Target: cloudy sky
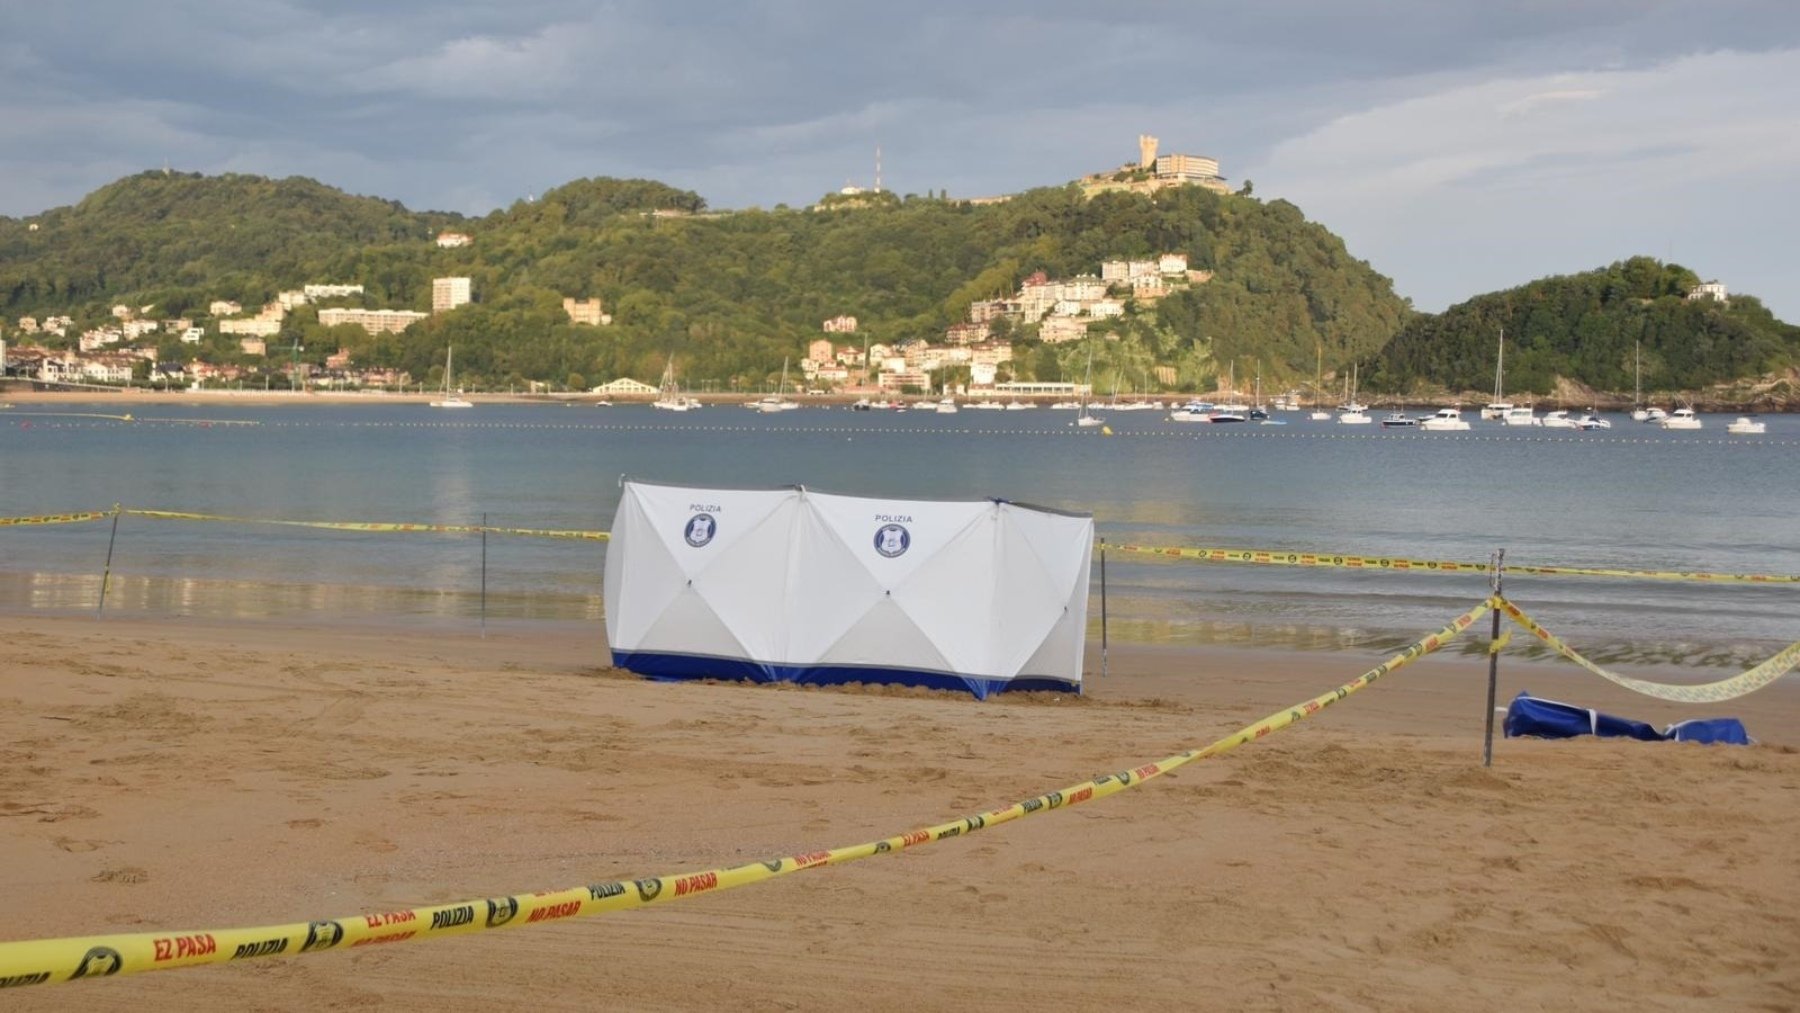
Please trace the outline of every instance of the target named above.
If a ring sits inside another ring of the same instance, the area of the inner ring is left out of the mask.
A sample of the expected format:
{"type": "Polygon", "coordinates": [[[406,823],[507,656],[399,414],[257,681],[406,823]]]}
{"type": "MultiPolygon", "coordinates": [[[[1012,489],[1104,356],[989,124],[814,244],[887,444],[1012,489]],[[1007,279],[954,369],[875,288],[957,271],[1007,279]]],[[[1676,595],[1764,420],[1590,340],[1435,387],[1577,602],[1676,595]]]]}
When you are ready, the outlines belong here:
{"type": "Polygon", "coordinates": [[[1800,317],[1800,5],[1791,0],[1263,0],[1259,2],[905,2],[878,6],[819,0],[666,3],[557,0],[159,0],[0,0],[0,214],[19,216],[75,201],[103,183],[148,168],[304,176],[423,208],[481,213],[580,176],[644,176],[700,191],[715,208],[807,203],[847,182],[870,184],[879,145],[888,189],[978,196],[1056,183],[1134,158],[1140,131],[1159,135],[1163,150],[1215,156],[1234,183],[1253,179],[1257,196],[1287,198],[1335,231],[1421,308],[1435,310],[1476,293],[1642,254],[1675,260],[1764,299],[1787,320],[1800,317]]]}

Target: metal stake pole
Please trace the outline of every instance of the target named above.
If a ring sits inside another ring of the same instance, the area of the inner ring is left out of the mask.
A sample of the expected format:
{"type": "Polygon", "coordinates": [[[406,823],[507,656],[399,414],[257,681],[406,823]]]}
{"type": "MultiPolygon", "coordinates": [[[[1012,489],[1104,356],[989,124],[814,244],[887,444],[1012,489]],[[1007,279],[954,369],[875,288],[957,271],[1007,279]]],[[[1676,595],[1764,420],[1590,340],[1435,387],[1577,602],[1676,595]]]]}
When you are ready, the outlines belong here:
{"type": "MultiPolygon", "coordinates": [[[[1484,767],[1491,767],[1492,761],[1497,685],[1498,646],[1500,634],[1501,610],[1496,606],[1492,611],[1492,617],[1490,635],[1485,738],[1484,743],[1484,767]]],[[[1497,599],[1502,594],[1503,584],[1504,548],[1496,551],[1493,557],[1490,583],[1493,596],[1497,599]]]]}
{"type": "Polygon", "coordinates": [[[480,624],[481,636],[485,639],[485,632],[487,609],[487,537],[488,515],[484,512],[482,516],[481,547],[481,575],[480,624]]]}
{"type": "Polygon", "coordinates": [[[96,613],[97,619],[102,614],[110,577],[110,569],[113,556],[121,508],[119,504],[115,504],[108,547],[103,572],[103,576],[96,613]]]}
{"type": "Polygon", "coordinates": [[[1102,618],[1102,677],[1107,676],[1109,667],[1108,654],[1109,650],[1107,580],[1105,543],[1103,538],[1100,543],[1100,563],[1102,618]]]}

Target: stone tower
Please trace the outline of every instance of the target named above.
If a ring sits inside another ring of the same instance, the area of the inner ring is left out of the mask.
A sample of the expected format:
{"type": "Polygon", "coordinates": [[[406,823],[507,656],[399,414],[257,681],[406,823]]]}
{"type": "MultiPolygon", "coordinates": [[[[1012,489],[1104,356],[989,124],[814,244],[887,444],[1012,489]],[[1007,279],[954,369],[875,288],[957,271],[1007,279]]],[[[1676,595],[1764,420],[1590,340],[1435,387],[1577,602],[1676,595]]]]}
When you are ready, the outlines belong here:
{"type": "Polygon", "coordinates": [[[1157,154],[1158,138],[1147,134],[1141,134],[1138,139],[1140,150],[1140,167],[1146,169],[1154,169],[1157,154]]]}

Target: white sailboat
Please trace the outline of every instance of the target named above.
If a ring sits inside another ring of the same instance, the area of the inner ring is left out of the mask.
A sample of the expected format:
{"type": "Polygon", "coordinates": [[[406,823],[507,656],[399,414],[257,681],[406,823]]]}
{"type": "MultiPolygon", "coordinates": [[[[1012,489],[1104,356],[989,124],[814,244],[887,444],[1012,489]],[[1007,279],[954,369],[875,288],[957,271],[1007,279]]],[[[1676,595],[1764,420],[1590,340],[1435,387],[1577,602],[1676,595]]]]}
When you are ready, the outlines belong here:
{"type": "Polygon", "coordinates": [[[1356,402],[1356,385],[1357,365],[1352,363],[1352,372],[1348,381],[1346,402],[1340,409],[1340,413],[1337,417],[1338,424],[1353,425],[1361,425],[1372,424],[1372,420],[1367,414],[1367,406],[1356,402]]]}
{"type": "Polygon", "coordinates": [[[785,398],[787,388],[788,358],[784,357],[784,364],[780,383],[777,394],[766,396],[753,403],[753,407],[759,412],[771,413],[797,409],[798,403],[785,398]]]}
{"type": "Polygon", "coordinates": [[[1632,421],[1643,422],[1649,421],[1649,413],[1642,400],[1641,389],[1641,341],[1634,342],[1634,400],[1631,415],[1632,421]]]}
{"type": "Polygon", "coordinates": [[[473,403],[463,398],[460,390],[452,391],[452,360],[453,348],[447,345],[444,375],[443,393],[439,399],[430,402],[430,406],[436,408],[466,408],[473,407],[473,403]]]}
{"type": "Polygon", "coordinates": [[[1315,403],[1312,410],[1309,414],[1309,421],[1329,421],[1333,417],[1329,412],[1325,411],[1319,402],[1322,397],[1322,342],[1316,346],[1316,373],[1314,389],[1314,397],[1315,403]]]}
{"type": "Polygon", "coordinates": [[[1499,336],[1493,401],[1482,409],[1480,415],[1481,419],[1489,421],[1505,420],[1514,407],[1511,403],[1504,400],[1503,391],[1504,330],[1502,326],[1499,336]]]}
{"type": "Polygon", "coordinates": [[[954,414],[959,411],[959,407],[951,391],[948,377],[946,377],[942,385],[942,396],[936,404],[936,411],[941,414],[954,414]]]}
{"type": "Polygon", "coordinates": [[[652,403],[652,407],[661,410],[685,412],[699,406],[692,399],[680,394],[675,382],[673,368],[672,354],[667,361],[664,374],[659,388],[660,392],[657,400],[652,403]]]}
{"type": "Polygon", "coordinates": [[[1088,389],[1080,401],[1078,416],[1073,424],[1079,427],[1086,427],[1101,426],[1105,422],[1104,418],[1092,415],[1089,410],[1089,399],[1091,395],[1091,371],[1092,353],[1090,348],[1084,385],[1088,389]]]}

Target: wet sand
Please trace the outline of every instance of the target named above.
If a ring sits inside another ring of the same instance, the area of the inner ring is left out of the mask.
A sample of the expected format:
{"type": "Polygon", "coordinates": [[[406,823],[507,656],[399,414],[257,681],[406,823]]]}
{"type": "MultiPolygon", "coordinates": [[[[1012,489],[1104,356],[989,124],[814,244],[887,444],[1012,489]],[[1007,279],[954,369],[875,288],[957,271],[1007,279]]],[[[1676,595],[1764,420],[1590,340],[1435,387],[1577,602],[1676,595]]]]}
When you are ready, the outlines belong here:
{"type": "MultiPolygon", "coordinates": [[[[905,852],[640,911],[406,945],[47,986],[6,995],[15,1009],[621,1008],[640,1009],[1380,1009],[1384,1010],[1794,1008],[1800,1001],[1800,689],[1788,683],[1705,713],[1632,695],[1566,666],[1504,662],[1501,700],[1522,688],[1658,723],[1718,713],[1740,715],[1763,744],[1748,748],[1605,742],[1499,741],[1492,770],[1480,766],[1486,659],[1446,656],[1407,668],[1297,727],[1111,798],[905,852]]],[[[0,619],[0,880],[12,903],[5,939],[277,923],[716,866],[862,841],[992,807],[1198,745],[1344,681],[1381,659],[1357,654],[1114,647],[1111,674],[1086,695],[974,701],[949,694],[648,683],[606,669],[597,628],[510,627],[474,634],[16,615],[0,619]]]]}

